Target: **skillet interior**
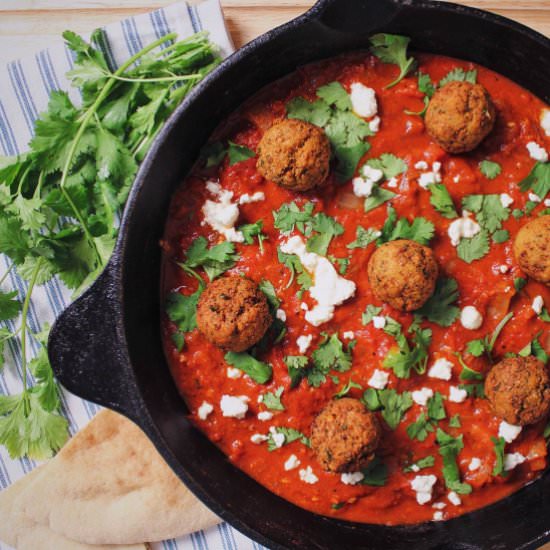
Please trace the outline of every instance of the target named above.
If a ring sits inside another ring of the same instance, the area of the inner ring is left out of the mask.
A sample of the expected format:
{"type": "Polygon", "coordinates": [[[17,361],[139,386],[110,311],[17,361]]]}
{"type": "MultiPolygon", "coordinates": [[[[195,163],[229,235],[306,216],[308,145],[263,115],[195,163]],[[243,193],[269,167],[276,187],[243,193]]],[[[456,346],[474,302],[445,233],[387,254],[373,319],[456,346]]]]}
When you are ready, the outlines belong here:
{"type": "Polygon", "coordinates": [[[294,70],[297,66],[346,51],[368,47],[368,36],[380,31],[410,35],[415,49],[472,60],[513,79],[546,101],[550,103],[550,41],[519,25],[487,13],[445,3],[408,0],[321,0],[308,14],[257,39],[231,57],[188,98],[165,127],[141,169],[126,208],[117,249],[111,263],[94,287],[70,307],[55,324],[50,340],[50,359],[61,382],[74,393],[122,412],[140,424],[175,471],[206,504],[241,531],[272,548],[450,548],[534,548],[550,537],[550,473],[502,502],[447,522],[402,527],[356,524],[321,517],[301,509],[272,494],[229,463],[220,451],[187,422],[185,405],[176,390],[162,352],[159,329],[160,239],[171,195],[193,163],[201,147],[217,123],[262,86],[294,70]]]}

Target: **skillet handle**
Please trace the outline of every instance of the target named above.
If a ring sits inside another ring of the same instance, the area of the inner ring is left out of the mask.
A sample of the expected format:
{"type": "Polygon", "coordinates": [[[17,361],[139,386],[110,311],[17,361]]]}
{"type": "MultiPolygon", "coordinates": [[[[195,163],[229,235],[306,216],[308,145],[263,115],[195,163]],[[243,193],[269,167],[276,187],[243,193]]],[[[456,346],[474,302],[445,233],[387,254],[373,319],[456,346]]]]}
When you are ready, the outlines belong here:
{"type": "Polygon", "coordinates": [[[118,309],[121,307],[116,265],[112,260],[92,286],[63,312],[52,327],[48,342],[48,354],[55,376],[66,389],[80,397],[115,410],[131,418],[135,418],[137,414],[135,403],[136,390],[129,372],[129,359],[126,352],[125,339],[118,309]]]}

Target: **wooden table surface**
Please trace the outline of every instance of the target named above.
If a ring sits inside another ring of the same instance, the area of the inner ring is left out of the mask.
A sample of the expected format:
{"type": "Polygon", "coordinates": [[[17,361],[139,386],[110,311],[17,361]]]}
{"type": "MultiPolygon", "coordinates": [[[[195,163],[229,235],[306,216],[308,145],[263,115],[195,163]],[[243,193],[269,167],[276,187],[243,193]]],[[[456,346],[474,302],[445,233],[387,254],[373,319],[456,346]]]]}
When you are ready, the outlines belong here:
{"type": "MultiPolygon", "coordinates": [[[[171,3],[175,0],[0,0],[0,63],[9,61],[16,57],[34,52],[39,48],[46,46],[52,36],[56,36],[68,28],[77,32],[85,32],[107,23],[118,20],[130,15],[142,13],[171,3]]],[[[292,18],[308,9],[315,2],[312,0],[221,0],[228,26],[236,45],[240,46],[261,33],[292,18]]],[[[462,4],[483,8],[519,21],[550,37],[550,0],[459,0],[462,4]]]]}

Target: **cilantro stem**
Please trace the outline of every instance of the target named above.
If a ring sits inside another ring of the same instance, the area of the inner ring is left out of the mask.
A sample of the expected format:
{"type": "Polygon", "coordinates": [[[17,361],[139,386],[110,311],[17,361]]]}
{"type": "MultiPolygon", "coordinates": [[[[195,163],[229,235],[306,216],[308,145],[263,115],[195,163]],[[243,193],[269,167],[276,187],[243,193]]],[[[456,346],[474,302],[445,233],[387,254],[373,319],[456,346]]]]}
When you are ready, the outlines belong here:
{"type": "Polygon", "coordinates": [[[204,285],[204,281],[202,278],[196,271],[185,264],[184,263],[176,262],[178,266],[182,268],[186,273],[195,278],[199,281],[200,285],[204,285]]]}
{"type": "Polygon", "coordinates": [[[513,316],[513,312],[509,312],[499,323],[495,329],[491,338],[488,349],[489,353],[492,352],[497,339],[504,327],[513,316]]]}
{"type": "Polygon", "coordinates": [[[0,279],[0,285],[4,282],[12,270],[15,266],[14,262],[13,264],[12,262],[11,264],[7,270],[4,274],[0,279]]]}
{"type": "Polygon", "coordinates": [[[170,77],[170,76],[165,77],[145,78],[135,78],[118,76],[114,73],[104,73],[108,76],[117,80],[127,82],[138,82],[142,83],[153,82],[174,82],[194,79],[199,78],[203,75],[197,74],[193,74],[177,76],[170,77]]]}

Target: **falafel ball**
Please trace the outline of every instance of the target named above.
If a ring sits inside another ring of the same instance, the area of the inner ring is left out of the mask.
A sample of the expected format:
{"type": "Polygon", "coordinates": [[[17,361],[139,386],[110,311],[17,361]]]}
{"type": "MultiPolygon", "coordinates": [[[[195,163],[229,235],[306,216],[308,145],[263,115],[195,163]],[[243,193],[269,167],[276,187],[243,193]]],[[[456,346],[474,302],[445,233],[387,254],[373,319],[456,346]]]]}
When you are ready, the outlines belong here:
{"type": "Polygon", "coordinates": [[[482,85],[466,82],[452,81],[437,90],[430,101],[425,118],[426,129],[432,138],[444,149],[449,153],[456,154],[472,151],[482,142],[493,129],[496,118],[496,111],[490,96],[482,85]]]}
{"type": "Polygon", "coordinates": [[[243,277],[233,275],[217,279],[209,284],[199,298],[196,317],[198,327],[201,333],[211,342],[224,350],[238,352],[246,350],[258,342],[264,335],[271,323],[272,319],[266,297],[255,282],[243,277]]]}
{"type": "Polygon", "coordinates": [[[550,215],[545,215],[529,222],[521,228],[516,237],[514,243],[514,253],[517,261],[521,269],[528,275],[534,279],[547,285],[550,285],[550,215]]]}
{"type": "Polygon", "coordinates": [[[546,367],[541,361],[532,356],[525,357],[518,356],[503,359],[492,368],[485,381],[485,393],[494,413],[509,423],[515,425],[524,425],[536,423],[544,418],[550,410],[550,381],[546,367]]]}
{"type": "Polygon", "coordinates": [[[381,245],[372,255],[368,264],[368,277],[372,290],[376,297],[401,311],[411,311],[420,308],[430,297],[434,291],[439,269],[433,251],[429,248],[411,240],[394,240],[381,245]]]}
{"type": "Polygon", "coordinates": [[[323,183],[328,176],[331,151],[329,140],[323,130],[312,124],[296,119],[286,119],[275,124],[265,132],[258,146],[258,156],[257,167],[261,175],[283,187],[296,191],[307,191],[323,183]]]}
{"type": "Polygon", "coordinates": [[[325,470],[338,473],[345,472],[355,472],[366,466],[372,461],[381,436],[381,431],[379,423],[374,413],[368,411],[359,400],[345,397],[340,399],[330,401],[314,420],[310,440],[312,449],[321,465],[325,470]]]}

